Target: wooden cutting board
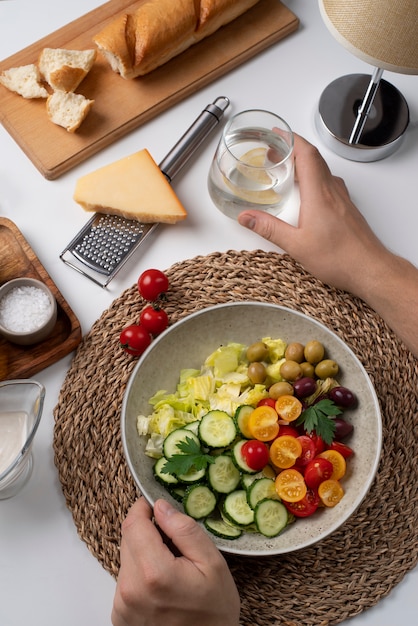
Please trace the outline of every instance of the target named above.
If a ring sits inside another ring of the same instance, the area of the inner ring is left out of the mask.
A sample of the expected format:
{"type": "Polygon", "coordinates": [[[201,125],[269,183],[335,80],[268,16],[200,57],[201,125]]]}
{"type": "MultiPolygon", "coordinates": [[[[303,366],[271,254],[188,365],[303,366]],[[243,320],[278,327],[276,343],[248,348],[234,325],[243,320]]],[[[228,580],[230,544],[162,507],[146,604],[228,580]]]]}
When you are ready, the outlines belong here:
{"type": "MultiPolygon", "coordinates": [[[[44,100],[27,100],[0,85],[0,119],[5,128],[45,178],[53,180],[97,152],[242,63],[297,29],[300,20],[278,0],[261,0],[258,4],[234,21],[146,76],[127,81],[114,72],[100,54],[92,70],[76,91],[96,102],[76,134],[72,134],[48,121],[44,100]]],[[[36,62],[43,47],[77,49],[93,48],[92,38],[109,21],[122,11],[131,12],[144,1],[111,0],[106,3],[1,62],[0,70],[36,62]]],[[[216,96],[229,96],[223,93],[216,96]]]]}

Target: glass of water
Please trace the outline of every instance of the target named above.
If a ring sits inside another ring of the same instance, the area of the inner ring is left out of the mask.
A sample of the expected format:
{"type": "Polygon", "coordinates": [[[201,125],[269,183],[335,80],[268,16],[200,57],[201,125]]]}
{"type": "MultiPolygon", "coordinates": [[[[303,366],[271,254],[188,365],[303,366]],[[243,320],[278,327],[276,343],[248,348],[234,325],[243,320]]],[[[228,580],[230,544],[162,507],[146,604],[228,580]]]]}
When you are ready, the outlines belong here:
{"type": "Polygon", "coordinates": [[[262,110],[248,110],[239,113],[230,119],[225,126],[210,168],[208,179],[208,190],[213,201],[219,210],[229,217],[235,219],[244,209],[254,209],[278,215],[283,208],[291,193],[294,185],[294,165],[293,152],[294,138],[291,128],[282,118],[270,112],[262,110]]]}

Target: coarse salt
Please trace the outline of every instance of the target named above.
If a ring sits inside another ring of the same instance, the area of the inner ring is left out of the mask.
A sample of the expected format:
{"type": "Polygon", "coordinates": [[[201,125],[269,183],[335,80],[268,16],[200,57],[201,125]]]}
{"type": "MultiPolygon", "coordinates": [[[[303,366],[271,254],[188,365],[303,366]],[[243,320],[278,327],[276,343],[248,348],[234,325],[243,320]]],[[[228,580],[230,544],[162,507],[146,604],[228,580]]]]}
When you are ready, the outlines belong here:
{"type": "Polygon", "coordinates": [[[41,288],[30,286],[22,286],[11,289],[0,301],[0,322],[4,327],[13,332],[32,332],[42,327],[48,320],[51,313],[51,303],[47,294],[41,288]]]}

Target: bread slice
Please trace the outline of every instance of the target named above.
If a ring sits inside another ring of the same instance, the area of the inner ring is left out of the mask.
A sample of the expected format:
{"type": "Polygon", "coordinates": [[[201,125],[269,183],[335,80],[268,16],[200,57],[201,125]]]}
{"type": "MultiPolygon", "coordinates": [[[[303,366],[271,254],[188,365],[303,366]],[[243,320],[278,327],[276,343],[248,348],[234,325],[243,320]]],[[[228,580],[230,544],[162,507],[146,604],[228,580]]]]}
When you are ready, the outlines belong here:
{"type": "Polygon", "coordinates": [[[95,100],[89,100],[80,94],[68,93],[61,91],[56,91],[49,96],[46,103],[47,113],[50,120],[54,123],[65,128],[68,132],[72,133],[76,131],[86,117],[91,108],[95,100]]]}
{"type": "Polygon", "coordinates": [[[11,68],[0,73],[0,83],[2,84],[11,91],[15,92],[27,99],[42,98],[46,98],[50,95],[41,82],[41,76],[38,67],[34,64],[27,65],[11,68]]]}
{"type": "Polygon", "coordinates": [[[55,90],[69,92],[73,92],[87,75],[93,66],[97,53],[96,49],[82,50],[83,51],[63,49],[44,48],[40,55],[38,63],[40,71],[47,83],[55,90]]]}
{"type": "Polygon", "coordinates": [[[73,199],[87,211],[116,215],[144,223],[153,223],[157,222],[173,224],[186,218],[187,214],[166,178],[147,150],[142,150],[96,170],[82,177],[77,181],[73,199]]]}

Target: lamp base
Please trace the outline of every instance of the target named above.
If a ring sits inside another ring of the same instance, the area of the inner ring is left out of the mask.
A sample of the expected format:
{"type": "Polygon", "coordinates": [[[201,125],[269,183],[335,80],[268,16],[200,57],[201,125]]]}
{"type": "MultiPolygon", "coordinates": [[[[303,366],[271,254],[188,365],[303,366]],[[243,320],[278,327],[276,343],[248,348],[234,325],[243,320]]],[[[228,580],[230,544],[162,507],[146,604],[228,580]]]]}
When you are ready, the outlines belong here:
{"type": "Polygon", "coordinates": [[[404,134],[409,122],[409,111],[407,103],[402,94],[392,85],[381,78],[369,115],[358,143],[350,143],[349,140],[356,121],[358,110],[364,98],[370,82],[370,75],[354,74],[341,77],[332,82],[322,93],[315,119],[317,131],[323,142],[332,150],[341,156],[350,160],[365,162],[376,161],[387,157],[397,150],[402,142],[404,134]]]}

